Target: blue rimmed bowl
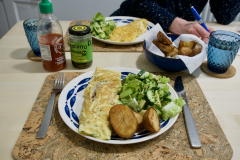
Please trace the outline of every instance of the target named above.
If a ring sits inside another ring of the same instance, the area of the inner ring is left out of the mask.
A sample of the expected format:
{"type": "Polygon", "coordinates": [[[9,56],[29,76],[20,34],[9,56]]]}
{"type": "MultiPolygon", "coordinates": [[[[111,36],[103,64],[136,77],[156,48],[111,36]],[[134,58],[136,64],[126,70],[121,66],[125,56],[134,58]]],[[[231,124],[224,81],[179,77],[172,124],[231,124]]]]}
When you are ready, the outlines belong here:
{"type": "MultiPolygon", "coordinates": [[[[143,49],[146,57],[150,62],[158,68],[164,71],[171,72],[177,72],[182,71],[187,69],[186,65],[184,63],[181,59],[174,59],[162,57],[155,54],[147,50],[146,47],[145,40],[144,42],[143,49]]],[[[172,40],[173,41],[178,37],[174,35],[168,35],[172,40]]]]}

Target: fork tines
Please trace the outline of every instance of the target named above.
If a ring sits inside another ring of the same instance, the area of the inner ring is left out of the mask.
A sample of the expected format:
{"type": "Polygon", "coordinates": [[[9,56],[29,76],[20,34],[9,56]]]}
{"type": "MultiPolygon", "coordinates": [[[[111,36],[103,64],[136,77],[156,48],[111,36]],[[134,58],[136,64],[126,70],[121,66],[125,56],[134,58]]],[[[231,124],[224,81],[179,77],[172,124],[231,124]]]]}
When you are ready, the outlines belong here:
{"type": "Polygon", "coordinates": [[[62,72],[58,72],[56,75],[56,77],[53,89],[54,92],[61,92],[64,87],[64,82],[65,82],[64,78],[65,80],[64,73],[62,72]]]}

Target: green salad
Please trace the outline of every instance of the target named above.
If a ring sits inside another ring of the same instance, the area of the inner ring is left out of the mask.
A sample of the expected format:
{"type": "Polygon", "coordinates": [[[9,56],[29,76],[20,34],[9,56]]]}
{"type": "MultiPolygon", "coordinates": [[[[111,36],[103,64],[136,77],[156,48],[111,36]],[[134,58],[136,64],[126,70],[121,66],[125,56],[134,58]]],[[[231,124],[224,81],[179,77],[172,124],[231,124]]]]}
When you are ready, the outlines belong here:
{"type": "Polygon", "coordinates": [[[95,16],[94,18],[93,16],[93,21],[91,21],[88,25],[91,29],[91,31],[92,35],[98,38],[103,39],[108,39],[110,38],[109,34],[111,34],[113,30],[116,26],[115,21],[111,20],[109,20],[105,21],[106,16],[105,18],[99,11],[95,16]]]}
{"type": "Polygon", "coordinates": [[[182,107],[185,103],[185,102],[182,97],[179,97],[179,99],[173,99],[170,92],[168,83],[171,79],[159,75],[155,76],[151,73],[146,72],[145,70],[142,70],[136,75],[130,73],[126,78],[125,76],[122,80],[122,85],[120,93],[120,99],[118,103],[126,105],[132,110],[139,113],[144,114],[148,108],[153,107],[157,112],[159,116],[162,120],[166,120],[176,115],[180,112],[182,111],[182,107]]]}

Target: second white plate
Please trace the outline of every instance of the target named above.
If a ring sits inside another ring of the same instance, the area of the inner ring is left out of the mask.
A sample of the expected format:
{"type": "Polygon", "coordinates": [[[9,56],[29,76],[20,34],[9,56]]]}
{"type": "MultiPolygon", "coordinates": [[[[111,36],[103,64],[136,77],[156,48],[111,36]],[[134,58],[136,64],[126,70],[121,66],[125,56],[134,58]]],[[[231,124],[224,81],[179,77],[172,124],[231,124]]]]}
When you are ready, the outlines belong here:
{"type": "MultiPolygon", "coordinates": [[[[92,36],[93,38],[105,43],[117,45],[131,45],[143,42],[147,33],[154,25],[153,23],[148,21],[147,24],[147,31],[139,36],[135,41],[129,42],[119,42],[107,40],[101,39],[94,36],[92,36]]],[[[114,20],[116,22],[116,26],[118,27],[120,26],[124,26],[133,21],[137,19],[141,19],[140,18],[124,16],[114,16],[112,17],[106,17],[105,21],[106,20],[114,20]]]]}

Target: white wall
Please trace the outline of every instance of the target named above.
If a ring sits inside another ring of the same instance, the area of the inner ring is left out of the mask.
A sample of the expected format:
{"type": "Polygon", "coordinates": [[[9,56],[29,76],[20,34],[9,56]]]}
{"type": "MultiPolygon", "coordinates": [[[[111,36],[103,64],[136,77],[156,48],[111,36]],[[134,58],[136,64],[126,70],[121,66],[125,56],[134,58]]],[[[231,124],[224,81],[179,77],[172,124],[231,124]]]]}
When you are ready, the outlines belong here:
{"type": "Polygon", "coordinates": [[[60,20],[92,20],[92,18],[97,12],[101,12],[103,15],[107,17],[121,6],[119,5],[125,0],[52,0],[53,5],[54,15],[60,20]]]}

